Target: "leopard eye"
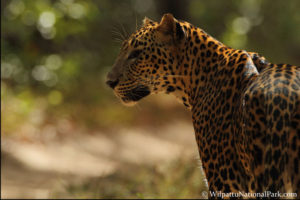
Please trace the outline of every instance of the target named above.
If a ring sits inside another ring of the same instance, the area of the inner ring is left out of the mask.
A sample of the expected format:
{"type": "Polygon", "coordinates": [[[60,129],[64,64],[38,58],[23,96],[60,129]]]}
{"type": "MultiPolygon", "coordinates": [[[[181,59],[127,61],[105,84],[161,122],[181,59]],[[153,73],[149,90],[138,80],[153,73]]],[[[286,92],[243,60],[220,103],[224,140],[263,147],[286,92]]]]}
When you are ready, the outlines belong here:
{"type": "Polygon", "coordinates": [[[128,59],[133,59],[138,57],[142,51],[140,50],[136,50],[132,51],[128,57],[128,59]]]}

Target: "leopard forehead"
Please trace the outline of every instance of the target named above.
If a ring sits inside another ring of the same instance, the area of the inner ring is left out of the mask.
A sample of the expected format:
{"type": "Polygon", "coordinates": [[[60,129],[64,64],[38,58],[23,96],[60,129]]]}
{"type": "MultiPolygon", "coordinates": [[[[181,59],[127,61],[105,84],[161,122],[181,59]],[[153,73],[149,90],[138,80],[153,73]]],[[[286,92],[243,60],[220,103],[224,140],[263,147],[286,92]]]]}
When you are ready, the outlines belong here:
{"type": "Polygon", "coordinates": [[[153,22],[153,23],[143,26],[139,29],[130,35],[130,37],[123,42],[122,45],[121,50],[127,50],[129,46],[130,47],[132,48],[136,48],[140,45],[142,45],[144,46],[151,42],[153,42],[156,37],[155,36],[155,29],[158,25],[158,23],[157,22],[153,22]]]}

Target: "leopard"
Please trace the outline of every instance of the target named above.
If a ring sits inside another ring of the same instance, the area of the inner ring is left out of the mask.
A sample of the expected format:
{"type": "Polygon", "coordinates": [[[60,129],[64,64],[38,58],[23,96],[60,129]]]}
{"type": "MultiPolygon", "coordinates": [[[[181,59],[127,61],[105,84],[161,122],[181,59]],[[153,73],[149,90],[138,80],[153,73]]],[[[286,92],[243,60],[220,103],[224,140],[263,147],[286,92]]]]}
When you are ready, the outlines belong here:
{"type": "Polygon", "coordinates": [[[199,154],[209,191],[217,191],[225,193],[262,193],[267,191],[276,192],[292,192],[299,196],[300,182],[300,84],[300,67],[295,65],[272,63],[258,53],[229,47],[219,41],[201,29],[188,22],[176,19],[172,14],[167,13],[157,22],[145,17],[140,28],[123,41],[118,55],[111,69],[108,73],[106,83],[113,91],[123,104],[130,106],[134,105],[142,99],[152,94],[163,93],[173,95],[190,111],[199,154]]]}

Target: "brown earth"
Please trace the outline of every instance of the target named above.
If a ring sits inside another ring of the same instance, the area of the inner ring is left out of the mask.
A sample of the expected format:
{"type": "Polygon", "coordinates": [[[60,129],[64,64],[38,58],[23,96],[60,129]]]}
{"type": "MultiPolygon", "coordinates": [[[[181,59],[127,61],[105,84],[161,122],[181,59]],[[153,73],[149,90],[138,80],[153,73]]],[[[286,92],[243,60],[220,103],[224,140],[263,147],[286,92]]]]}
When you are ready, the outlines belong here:
{"type": "Polygon", "coordinates": [[[54,138],[42,141],[33,141],[13,138],[6,136],[2,136],[1,159],[1,198],[50,198],[54,191],[64,191],[64,186],[70,183],[79,183],[89,178],[98,177],[103,177],[112,174],[128,165],[150,165],[167,163],[172,161],[181,157],[189,157],[198,158],[197,146],[194,137],[194,132],[191,124],[184,122],[174,121],[166,126],[151,128],[124,129],[109,133],[95,132],[87,134],[81,130],[72,134],[72,136],[62,139],[54,137],[54,138]]]}

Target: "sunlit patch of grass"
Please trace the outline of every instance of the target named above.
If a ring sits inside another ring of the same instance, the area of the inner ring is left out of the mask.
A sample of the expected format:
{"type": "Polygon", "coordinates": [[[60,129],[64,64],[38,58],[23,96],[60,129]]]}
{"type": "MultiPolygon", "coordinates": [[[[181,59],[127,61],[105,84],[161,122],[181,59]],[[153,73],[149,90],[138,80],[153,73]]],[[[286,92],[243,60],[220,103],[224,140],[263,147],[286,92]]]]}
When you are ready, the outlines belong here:
{"type": "Polygon", "coordinates": [[[138,198],[142,199],[153,198],[201,198],[201,192],[208,191],[203,182],[204,178],[195,158],[190,160],[182,159],[164,165],[146,166],[137,166],[123,167],[122,170],[103,178],[96,178],[88,180],[81,184],[73,184],[66,186],[64,193],[57,193],[52,197],[67,198],[138,198]]]}
{"type": "Polygon", "coordinates": [[[37,102],[33,97],[32,99],[32,94],[30,90],[24,90],[16,95],[12,93],[12,91],[7,87],[6,87],[5,83],[2,83],[1,86],[2,91],[1,94],[1,117],[2,115],[1,121],[3,125],[1,129],[4,134],[10,133],[16,131],[22,125],[27,121],[29,121],[32,119],[30,113],[31,115],[32,109],[33,110],[37,107],[35,103],[37,102]]]}

